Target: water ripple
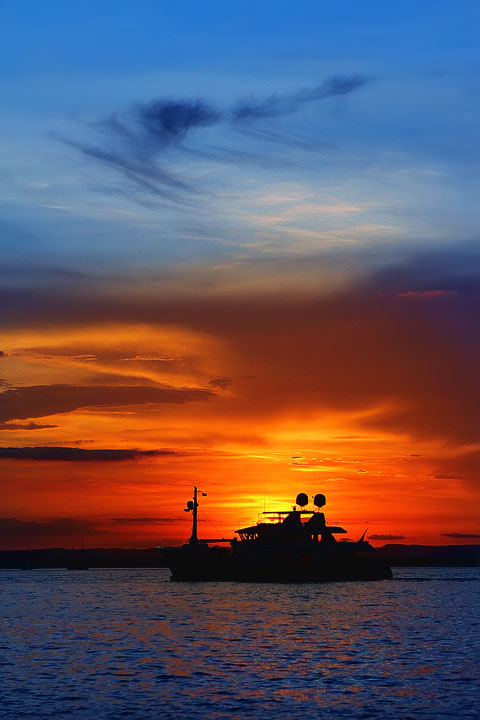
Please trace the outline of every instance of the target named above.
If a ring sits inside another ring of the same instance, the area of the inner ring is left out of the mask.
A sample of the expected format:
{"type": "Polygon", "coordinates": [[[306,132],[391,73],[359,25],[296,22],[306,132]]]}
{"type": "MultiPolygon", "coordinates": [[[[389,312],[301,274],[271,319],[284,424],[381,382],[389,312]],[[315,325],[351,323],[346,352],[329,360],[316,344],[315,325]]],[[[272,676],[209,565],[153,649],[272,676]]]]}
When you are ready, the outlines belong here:
{"type": "Polygon", "coordinates": [[[393,582],[286,585],[211,583],[170,583],[166,570],[119,570],[0,572],[1,603],[0,676],[2,691],[1,718],[63,718],[107,720],[120,718],[176,720],[181,717],[218,720],[270,719],[273,714],[293,719],[379,718],[437,720],[452,718],[478,718],[478,621],[477,604],[480,570],[469,568],[407,568],[397,571],[393,582]]]}

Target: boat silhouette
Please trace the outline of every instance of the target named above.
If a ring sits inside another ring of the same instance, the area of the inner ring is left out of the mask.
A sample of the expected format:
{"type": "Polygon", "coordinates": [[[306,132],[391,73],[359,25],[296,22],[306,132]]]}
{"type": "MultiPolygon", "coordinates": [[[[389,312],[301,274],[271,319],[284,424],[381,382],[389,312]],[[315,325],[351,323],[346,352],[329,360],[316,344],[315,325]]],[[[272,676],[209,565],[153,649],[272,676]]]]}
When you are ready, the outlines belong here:
{"type": "Polygon", "coordinates": [[[297,494],[296,503],[291,510],[261,513],[262,519],[255,525],[241,528],[235,531],[238,537],[200,540],[198,536],[198,490],[195,486],[193,500],[188,501],[185,511],[192,513],[192,533],[188,543],[178,547],[161,547],[173,581],[234,581],[257,582],[317,582],[383,580],[392,578],[392,570],[382,559],[375,556],[375,550],[365,539],[365,531],[360,539],[355,542],[336,540],[335,535],[347,533],[341,526],[327,525],[324,513],[319,510],[326,504],[325,496],[319,492],[313,499],[315,510],[306,510],[308,496],[304,493],[297,494]]]}

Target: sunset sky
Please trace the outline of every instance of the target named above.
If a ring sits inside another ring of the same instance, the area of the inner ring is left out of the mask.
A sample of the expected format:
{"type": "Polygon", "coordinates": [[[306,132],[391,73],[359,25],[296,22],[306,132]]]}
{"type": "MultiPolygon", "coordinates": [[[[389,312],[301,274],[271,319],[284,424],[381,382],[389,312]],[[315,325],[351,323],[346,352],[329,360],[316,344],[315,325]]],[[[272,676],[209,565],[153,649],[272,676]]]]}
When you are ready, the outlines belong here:
{"type": "Polygon", "coordinates": [[[1,225],[2,251],[0,365],[0,549],[59,546],[149,546],[188,539],[191,519],[183,510],[195,484],[207,494],[200,511],[200,536],[230,535],[265,509],[289,509],[298,491],[326,494],[326,518],[344,526],[354,540],[366,529],[374,545],[392,541],[434,544],[480,542],[478,497],[480,466],[480,324],[479,161],[480,59],[478,49],[479,6],[474,0],[385,3],[378,0],[274,2],[74,2],[19,0],[2,8],[1,225]]]}

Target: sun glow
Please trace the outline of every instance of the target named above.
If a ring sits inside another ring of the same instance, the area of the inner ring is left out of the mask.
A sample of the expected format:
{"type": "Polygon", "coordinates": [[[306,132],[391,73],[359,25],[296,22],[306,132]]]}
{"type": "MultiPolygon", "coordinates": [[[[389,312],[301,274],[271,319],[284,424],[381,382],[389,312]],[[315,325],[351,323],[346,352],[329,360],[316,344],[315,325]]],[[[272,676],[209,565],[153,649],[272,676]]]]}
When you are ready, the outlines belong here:
{"type": "MultiPolygon", "coordinates": [[[[85,526],[71,525],[72,537],[88,534],[92,542],[146,544],[188,538],[188,520],[181,511],[195,484],[209,494],[201,509],[208,515],[204,533],[230,537],[235,528],[256,522],[260,511],[290,508],[298,491],[325,492],[327,499],[326,515],[340,520],[354,539],[368,526],[377,537],[399,536],[410,542],[442,542],[443,533],[476,531],[472,503],[478,447],[472,438],[468,397],[464,405],[466,416],[452,425],[451,415],[459,390],[448,374],[457,357],[452,346],[450,364],[439,363],[434,351],[418,333],[418,314],[394,316],[396,335],[385,335],[385,298],[377,293],[366,300],[346,292],[333,302],[329,298],[226,299],[222,305],[208,297],[195,307],[180,302],[169,323],[104,321],[73,325],[65,322],[39,330],[9,330],[3,335],[2,374],[9,377],[0,398],[1,480],[6,516],[42,524],[50,518],[80,518],[85,526]],[[51,448],[49,457],[30,448],[51,448]],[[105,448],[112,456],[94,456],[105,448]],[[440,382],[442,393],[433,392],[440,382]]],[[[55,543],[69,542],[65,522],[59,525],[64,538],[50,536],[55,543]]],[[[46,543],[46,534],[30,542],[46,543]]],[[[441,302],[458,302],[450,295],[441,302]]]]}

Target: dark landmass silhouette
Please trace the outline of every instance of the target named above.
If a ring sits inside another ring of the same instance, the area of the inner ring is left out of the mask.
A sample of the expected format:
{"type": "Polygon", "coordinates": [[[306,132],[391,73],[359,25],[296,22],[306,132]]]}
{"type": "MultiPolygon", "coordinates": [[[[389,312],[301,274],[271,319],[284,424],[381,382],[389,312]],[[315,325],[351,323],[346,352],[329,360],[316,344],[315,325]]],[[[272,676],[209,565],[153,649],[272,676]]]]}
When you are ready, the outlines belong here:
{"type": "Polygon", "coordinates": [[[0,551],[0,569],[58,569],[62,568],[71,569],[106,568],[140,568],[167,567],[160,551],[156,548],[143,549],[105,548],[81,549],[49,548],[47,549],[15,550],[0,551]]]}
{"type": "Polygon", "coordinates": [[[480,566],[480,544],[464,545],[444,545],[440,546],[412,545],[392,543],[383,546],[376,549],[376,553],[391,565],[397,566],[480,566]]]}
{"type": "MultiPolygon", "coordinates": [[[[97,548],[80,550],[60,548],[49,548],[45,549],[17,550],[0,550],[0,569],[46,569],[131,568],[160,568],[167,566],[161,551],[156,548],[138,549],[110,548],[97,548]]],[[[480,566],[480,545],[451,545],[441,546],[388,544],[376,549],[376,554],[391,566],[462,566],[467,567],[480,566]]]]}

